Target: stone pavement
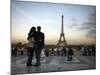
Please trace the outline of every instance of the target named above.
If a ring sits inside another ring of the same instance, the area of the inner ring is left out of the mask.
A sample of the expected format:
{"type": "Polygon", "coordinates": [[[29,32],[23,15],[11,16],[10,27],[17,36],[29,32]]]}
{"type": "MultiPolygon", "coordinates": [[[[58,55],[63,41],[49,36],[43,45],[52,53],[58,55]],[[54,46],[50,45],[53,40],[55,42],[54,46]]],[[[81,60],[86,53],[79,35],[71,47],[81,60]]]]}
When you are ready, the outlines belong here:
{"type": "MultiPolygon", "coordinates": [[[[95,62],[96,60],[94,56],[74,56],[72,61],[67,61],[67,55],[66,57],[62,56],[53,56],[45,57],[41,57],[41,66],[37,67],[31,66],[32,67],[27,67],[26,64],[27,60],[27,56],[16,56],[18,57],[13,57],[11,63],[11,73],[12,75],[19,74],[23,74],[34,73],[49,72],[65,71],[69,71],[80,70],[91,69],[95,69],[96,67],[95,62]]],[[[35,59],[34,57],[32,63],[35,64],[35,59]]]]}

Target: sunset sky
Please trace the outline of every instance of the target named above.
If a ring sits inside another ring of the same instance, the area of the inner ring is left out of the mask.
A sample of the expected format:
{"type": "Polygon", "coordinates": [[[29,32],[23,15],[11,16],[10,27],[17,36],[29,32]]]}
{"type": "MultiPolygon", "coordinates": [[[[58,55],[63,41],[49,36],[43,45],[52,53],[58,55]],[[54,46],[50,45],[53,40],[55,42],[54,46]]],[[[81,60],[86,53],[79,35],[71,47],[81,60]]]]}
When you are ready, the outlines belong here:
{"type": "Polygon", "coordinates": [[[61,19],[62,13],[64,16],[64,31],[67,43],[70,44],[95,44],[96,38],[96,7],[94,6],[84,5],[80,5],[62,4],[48,3],[44,3],[28,1],[29,2],[24,1],[20,1],[12,0],[12,26],[12,41],[13,43],[17,42],[21,42],[26,43],[27,41],[27,35],[31,27],[33,26],[38,27],[36,26],[41,26],[42,28],[42,32],[46,33],[45,34],[45,43],[48,44],[57,44],[58,41],[60,36],[61,30],[61,19]]]}

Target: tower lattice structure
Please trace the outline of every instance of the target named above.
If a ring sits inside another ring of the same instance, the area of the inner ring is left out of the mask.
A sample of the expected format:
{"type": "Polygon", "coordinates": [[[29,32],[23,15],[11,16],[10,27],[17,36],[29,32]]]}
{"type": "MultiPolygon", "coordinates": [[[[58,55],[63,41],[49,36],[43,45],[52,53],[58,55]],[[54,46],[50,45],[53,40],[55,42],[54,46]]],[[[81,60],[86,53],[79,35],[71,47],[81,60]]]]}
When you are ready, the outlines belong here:
{"type": "Polygon", "coordinates": [[[62,18],[61,30],[60,37],[57,44],[59,46],[67,46],[67,43],[65,38],[64,29],[63,20],[64,16],[62,14],[61,18],[62,18]]]}

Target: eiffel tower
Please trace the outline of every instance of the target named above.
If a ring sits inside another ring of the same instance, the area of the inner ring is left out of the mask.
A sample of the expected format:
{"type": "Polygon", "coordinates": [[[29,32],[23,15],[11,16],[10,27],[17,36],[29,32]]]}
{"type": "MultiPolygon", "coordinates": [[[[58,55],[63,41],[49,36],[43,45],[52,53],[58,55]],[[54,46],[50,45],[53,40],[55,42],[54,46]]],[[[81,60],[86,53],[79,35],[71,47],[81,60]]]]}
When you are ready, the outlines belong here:
{"type": "Polygon", "coordinates": [[[62,19],[61,30],[60,37],[57,44],[59,46],[67,46],[67,44],[64,33],[64,29],[63,26],[64,28],[63,23],[63,18],[64,16],[62,14],[62,19]]]}

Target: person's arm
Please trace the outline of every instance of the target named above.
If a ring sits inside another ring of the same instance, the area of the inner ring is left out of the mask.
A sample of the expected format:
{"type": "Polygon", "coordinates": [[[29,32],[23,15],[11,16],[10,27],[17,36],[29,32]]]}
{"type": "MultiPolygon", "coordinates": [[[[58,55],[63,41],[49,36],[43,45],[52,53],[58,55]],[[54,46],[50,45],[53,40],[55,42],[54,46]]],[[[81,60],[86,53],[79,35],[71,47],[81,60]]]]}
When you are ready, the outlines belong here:
{"type": "Polygon", "coordinates": [[[42,39],[43,47],[45,43],[45,38],[44,33],[42,39]]]}
{"type": "Polygon", "coordinates": [[[29,32],[28,35],[27,40],[29,40],[29,32]]]}

